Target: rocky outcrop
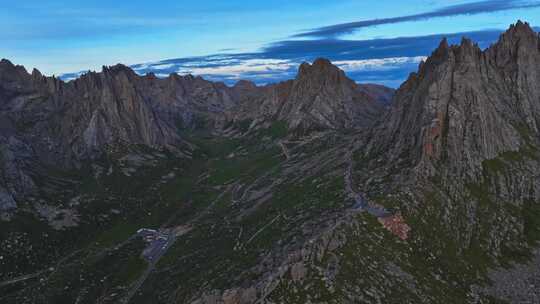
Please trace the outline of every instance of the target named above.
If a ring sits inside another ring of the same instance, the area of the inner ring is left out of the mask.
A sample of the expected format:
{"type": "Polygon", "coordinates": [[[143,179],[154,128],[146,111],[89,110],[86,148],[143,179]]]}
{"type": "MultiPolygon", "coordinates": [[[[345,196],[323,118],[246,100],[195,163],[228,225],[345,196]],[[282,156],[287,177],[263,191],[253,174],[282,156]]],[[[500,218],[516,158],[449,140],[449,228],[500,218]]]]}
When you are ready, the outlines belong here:
{"type": "Polygon", "coordinates": [[[391,105],[392,98],[395,93],[394,89],[382,85],[376,84],[359,84],[358,86],[359,90],[365,93],[371,98],[381,104],[387,106],[391,105]]]}
{"type": "Polygon", "coordinates": [[[3,63],[8,66],[8,71],[1,71],[3,77],[10,77],[9,69],[19,71],[18,77],[12,77],[11,81],[1,81],[0,88],[2,95],[2,118],[10,122],[14,126],[8,135],[16,134],[30,144],[42,160],[48,163],[69,165],[78,160],[94,157],[108,145],[117,142],[139,143],[151,146],[173,143],[178,139],[174,130],[157,118],[151,106],[138,86],[139,77],[129,69],[120,65],[109,68],[104,68],[102,73],[89,73],[72,82],[65,83],[54,78],[44,77],[36,71],[27,75],[22,67],[9,67],[11,63],[3,63]]]}
{"type": "Polygon", "coordinates": [[[355,82],[345,76],[344,72],[324,59],[318,59],[312,65],[304,63],[300,66],[297,78],[292,85],[291,90],[278,113],[278,118],[289,122],[289,127],[306,129],[317,128],[330,128],[337,129],[352,128],[356,126],[368,126],[375,120],[380,113],[380,105],[359,89],[355,82]]]}
{"type": "Polygon", "coordinates": [[[540,92],[538,88],[540,81],[540,56],[538,35],[526,24],[519,22],[502,35],[498,42],[484,51],[471,41],[464,38],[459,46],[449,46],[445,39],[428,59],[421,64],[418,72],[412,74],[396,93],[391,110],[374,145],[376,149],[389,151],[388,155],[396,162],[407,161],[419,165],[425,174],[434,175],[443,169],[453,171],[459,175],[479,177],[483,160],[495,158],[501,153],[507,151],[516,151],[525,144],[524,132],[538,138],[538,123],[540,119],[540,92]]]}
{"type": "Polygon", "coordinates": [[[465,37],[459,45],[449,45],[445,39],[426,61],[421,63],[417,73],[413,73],[395,94],[390,111],[381,121],[372,136],[369,151],[362,156],[366,161],[363,176],[364,186],[378,196],[393,193],[401,197],[399,207],[404,210],[407,221],[421,223],[411,231],[431,229],[429,221],[435,217],[440,226],[438,234],[447,234],[462,252],[479,248],[484,254],[495,257],[502,255],[505,250],[525,247],[526,220],[509,209],[524,210],[527,203],[540,201],[540,180],[535,172],[540,168],[538,160],[540,109],[540,37],[526,23],[518,22],[502,35],[497,43],[484,50],[465,37]]]}
{"type": "Polygon", "coordinates": [[[370,127],[384,111],[384,104],[392,93],[392,89],[384,90],[380,87],[371,85],[359,85],[347,77],[345,73],[326,59],[319,58],[311,64],[303,63],[299,68],[296,79],[269,86],[263,88],[263,94],[237,109],[232,114],[233,120],[278,121],[286,122],[290,130],[301,132],[324,129],[332,129],[339,130],[370,127]]]}
{"type": "Polygon", "coordinates": [[[34,168],[35,160],[35,156],[30,146],[26,144],[15,136],[11,136],[7,137],[0,135],[0,211],[9,211],[17,208],[16,200],[21,198],[26,195],[30,194],[36,187],[31,174],[34,168]]]}
{"type": "Polygon", "coordinates": [[[228,87],[221,83],[214,83],[190,75],[183,77],[173,74],[162,80],[151,74],[141,77],[125,66],[104,67],[101,73],[90,72],[73,81],[65,83],[53,77],[44,77],[36,69],[29,75],[22,66],[15,66],[5,59],[0,65],[0,78],[1,116],[14,126],[10,132],[32,137],[31,141],[40,154],[48,158],[63,157],[63,163],[94,156],[106,146],[117,142],[136,143],[151,146],[164,146],[177,144],[182,141],[178,134],[178,129],[199,127],[220,128],[228,121],[222,116],[227,111],[233,116],[255,119],[266,117],[287,121],[291,128],[349,128],[371,124],[381,112],[381,106],[374,99],[384,99],[388,92],[376,93],[383,90],[363,89],[345,76],[343,72],[326,60],[320,58],[311,65],[306,63],[301,66],[296,80],[260,88],[247,81],[240,81],[233,87],[228,87]]]}
{"type": "Polygon", "coordinates": [[[18,206],[17,205],[11,194],[5,189],[2,187],[0,187],[0,212],[2,212],[9,211],[14,209],[18,206]]]}
{"type": "MultiPolygon", "coordinates": [[[[118,144],[137,144],[174,150],[186,144],[179,133],[199,128],[217,132],[231,126],[230,122],[239,120],[261,122],[280,120],[286,121],[292,129],[349,128],[370,125],[381,112],[382,106],[374,100],[385,94],[366,93],[327,60],[319,59],[312,66],[306,63],[301,66],[296,80],[260,88],[247,81],[240,81],[233,87],[204,80],[200,77],[172,75],[161,80],[153,75],[139,76],[126,66],[120,65],[104,67],[100,73],[90,72],[73,81],[64,82],[53,77],[45,77],[36,69],[30,74],[21,66],[16,66],[6,60],[0,61],[0,121],[2,128],[0,135],[4,145],[4,154],[6,170],[24,162],[17,155],[31,155],[27,159],[48,165],[66,168],[80,167],[82,160],[93,159],[102,155],[108,147],[118,144]],[[15,141],[27,146],[24,153],[7,153],[18,148],[15,141]]],[[[18,188],[27,188],[31,179],[26,178],[27,171],[19,170],[18,188]]],[[[4,188],[14,192],[12,187],[5,184],[4,188]]],[[[17,180],[11,175],[10,180],[17,180]]]]}

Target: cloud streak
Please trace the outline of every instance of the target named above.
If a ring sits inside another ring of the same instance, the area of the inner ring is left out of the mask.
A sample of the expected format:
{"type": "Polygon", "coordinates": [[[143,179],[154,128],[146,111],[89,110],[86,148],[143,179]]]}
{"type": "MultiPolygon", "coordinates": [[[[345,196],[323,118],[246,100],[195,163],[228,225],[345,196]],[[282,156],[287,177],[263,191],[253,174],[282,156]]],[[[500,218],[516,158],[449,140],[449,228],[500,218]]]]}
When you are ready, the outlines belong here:
{"type": "Polygon", "coordinates": [[[355,22],[344,23],[321,27],[309,31],[294,35],[293,37],[320,37],[333,38],[352,33],[357,30],[380,25],[392,24],[415,21],[420,21],[434,18],[455,16],[462,15],[471,15],[509,10],[515,9],[532,8],[540,7],[540,1],[518,0],[486,0],[475,2],[448,6],[428,12],[388,18],[372,19],[355,22]]]}
{"type": "Polygon", "coordinates": [[[492,43],[497,40],[502,31],[500,30],[484,30],[482,31],[464,32],[419,36],[403,37],[380,39],[356,40],[334,39],[292,40],[287,40],[274,43],[264,48],[259,56],[264,56],[270,58],[303,58],[326,57],[333,60],[351,60],[385,58],[398,57],[407,57],[424,56],[430,54],[433,49],[437,47],[442,38],[446,37],[450,43],[458,44],[462,37],[466,36],[477,43],[483,48],[487,47],[492,43]]]}

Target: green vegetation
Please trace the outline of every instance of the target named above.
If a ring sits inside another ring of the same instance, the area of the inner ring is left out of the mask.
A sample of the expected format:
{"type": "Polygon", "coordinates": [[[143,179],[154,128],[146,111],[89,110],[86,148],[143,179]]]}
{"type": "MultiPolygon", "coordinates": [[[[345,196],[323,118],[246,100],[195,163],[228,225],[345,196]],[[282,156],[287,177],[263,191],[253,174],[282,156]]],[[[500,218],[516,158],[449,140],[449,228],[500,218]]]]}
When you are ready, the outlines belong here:
{"type": "Polygon", "coordinates": [[[111,228],[106,230],[102,234],[97,237],[95,244],[99,247],[106,248],[117,244],[127,239],[135,233],[140,227],[135,223],[124,221],[119,221],[111,228]]]}
{"type": "Polygon", "coordinates": [[[244,133],[248,131],[250,126],[252,122],[252,120],[250,119],[247,119],[240,121],[236,123],[236,128],[238,128],[243,133],[244,133]]]}
{"type": "Polygon", "coordinates": [[[540,245],[540,204],[529,200],[525,202],[525,203],[522,209],[522,215],[524,219],[524,233],[527,241],[530,246],[536,246],[540,245]]]}
{"type": "MultiPolygon", "coordinates": [[[[178,302],[187,301],[192,295],[191,293],[204,284],[216,289],[226,289],[257,278],[259,274],[244,271],[256,265],[261,255],[270,250],[280,241],[290,242],[294,236],[300,234],[298,224],[307,219],[319,216],[323,213],[338,209],[343,205],[343,183],[342,176],[323,178],[308,178],[299,183],[281,183],[274,188],[270,200],[251,210],[242,210],[250,205],[248,201],[246,206],[236,205],[232,200],[231,192],[228,192],[213,204],[211,210],[198,220],[192,231],[179,239],[158,264],[161,272],[150,277],[144,287],[148,294],[154,294],[163,288],[161,283],[163,275],[173,282],[182,282],[181,288],[176,293],[178,302]]],[[[253,153],[228,159],[219,158],[210,160],[207,164],[210,169],[229,161],[246,170],[239,170],[236,175],[230,177],[231,181],[253,182],[254,177],[260,177],[270,170],[279,170],[280,158],[274,163],[259,162],[259,156],[267,152],[254,149],[253,153]],[[261,167],[265,170],[257,170],[261,167]]],[[[142,296],[135,301],[142,303],[151,299],[142,296]]],[[[266,176],[264,184],[269,185],[274,177],[266,176]]],[[[214,183],[210,176],[206,181],[210,184],[214,183]]]]}
{"type": "Polygon", "coordinates": [[[505,166],[504,162],[499,158],[493,158],[495,159],[486,160],[482,163],[484,170],[489,170],[489,172],[496,173],[500,172],[504,170],[505,166]]]}
{"type": "Polygon", "coordinates": [[[281,138],[285,137],[288,133],[288,127],[286,122],[284,121],[274,121],[269,128],[260,130],[258,134],[259,134],[260,137],[268,136],[272,138],[273,139],[281,138]]]}
{"type": "Polygon", "coordinates": [[[217,185],[229,183],[234,180],[244,177],[253,178],[266,171],[276,166],[282,160],[281,150],[275,146],[274,147],[261,151],[257,151],[244,156],[241,155],[228,158],[227,157],[215,160],[211,160],[209,166],[211,168],[209,171],[210,176],[208,182],[212,185],[217,185]]]}
{"type": "Polygon", "coordinates": [[[293,282],[290,271],[286,274],[285,279],[281,280],[278,285],[270,295],[270,299],[277,303],[303,304],[306,303],[342,303],[340,296],[334,292],[330,291],[326,284],[323,276],[313,267],[309,267],[308,271],[310,274],[308,282],[293,282]]]}
{"type": "Polygon", "coordinates": [[[116,278],[118,282],[126,285],[131,283],[138,279],[144,270],[148,266],[146,262],[138,255],[134,255],[129,257],[122,267],[116,274],[116,278]]]}
{"type": "MultiPolygon", "coordinates": [[[[136,240],[125,242],[121,248],[113,248],[128,239],[138,228],[183,225],[190,224],[193,230],[179,238],[160,261],[141,289],[142,296],[134,298],[134,304],[156,301],[151,295],[174,295],[179,303],[187,302],[201,288],[223,290],[259,279],[262,273],[248,271],[279,246],[302,243],[313,228],[304,223],[316,225],[345,208],[344,183],[340,165],[330,164],[325,168],[326,157],[341,150],[343,139],[338,136],[329,136],[295,148],[293,159],[287,162],[277,142],[288,133],[284,122],[277,122],[250,137],[240,138],[223,138],[200,134],[198,130],[185,130],[184,138],[193,144],[192,159],[179,158],[164,152],[129,147],[103,158],[99,163],[106,173],[95,179],[92,168],[84,168],[77,172],[55,172],[57,187],[72,179],[78,193],[88,200],[77,207],[81,212],[81,225],[68,231],[54,231],[45,223],[32,216],[15,218],[14,225],[29,227],[30,243],[45,243],[39,250],[57,249],[46,259],[37,259],[19,272],[24,273],[47,266],[78,248],[79,252],[59,267],[47,283],[34,291],[48,299],[69,303],[84,289],[87,299],[97,298],[99,294],[123,294],[125,287],[138,278],[147,265],[140,257],[144,244],[136,240]],[[128,176],[124,172],[126,165],[119,159],[128,152],[149,157],[128,176]],[[321,166],[307,169],[300,163],[316,154],[321,166]],[[260,197],[246,195],[244,200],[238,200],[248,187],[261,193],[260,197]],[[40,241],[44,233],[48,233],[48,241],[40,241]]],[[[503,230],[505,222],[496,222],[499,216],[523,217],[525,238],[530,246],[540,243],[540,208],[532,201],[522,206],[500,202],[493,193],[493,180],[504,175],[514,165],[533,159],[534,149],[503,153],[498,158],[483,162],[484,180],[467,184],[464,192],[450,198],[436,178],[419,199],[402,193],[371,198],[388,208],[399,209],[412,229],[410,240],[404,242],[385,230],[374,217],[361,213],[352,224],[339,228],[347,242],[340,248],[309,267],[307,281],[293,283],[289,273],[270,296],[276,302],[298,303],[313,302],[339,303],[352,291],[362,296],[364,301],[392,303],[403,302],[464,303],[470,285],[485,282],[488,268],[523,256],[524,249],[518,246],[519,240],[502,244],[502,257],[489,256],[489,235],[494,229],[503,230]],[[328,279],[332,263],[338,263],[336,277],[328,279]],[[471,209],[478,221],[471,224],[468,217],[471,209]],[[412,208],[412,202],[423,204],[412,208]],[[465,234],[472,231],[470,240],[465,234]]],[[[60,193],[48,197],[65,206],[74,193],[60,193]]],[[[365,166],[377,156],[363,156],[356,153],[356,166],[365,166]]],[[[0,223],[0,235],[6,238],[11,231],[0,223]]]]}

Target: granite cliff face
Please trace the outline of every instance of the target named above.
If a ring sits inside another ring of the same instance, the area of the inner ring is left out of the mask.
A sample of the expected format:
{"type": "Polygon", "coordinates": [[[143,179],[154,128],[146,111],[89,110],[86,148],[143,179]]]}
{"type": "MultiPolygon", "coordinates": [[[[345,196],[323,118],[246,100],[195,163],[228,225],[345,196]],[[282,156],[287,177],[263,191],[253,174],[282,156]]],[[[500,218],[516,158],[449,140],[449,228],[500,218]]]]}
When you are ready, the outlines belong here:
{"type": "Polygon", "coordinates": [[[89,73],[74,81],[66,83],[54,78],[42,76],[36,69],[30,75],[22,68],[4,60],[0,64],[0,118],[3,126],[0,138],[2,145],[2,165],[4,196],[19,200],[36,189],[34,180],[47,175],[46,167],[69,168],[81,167],[84,161],[91,160],[101,156],[110,145],[121,143],[140,144],[152,147],[179,144],[179,138],[175,128],[166,121],[159,118],[145,94],[145,89],[136,86],[141,82],[141,78],[124,66],[107,67],[100,73],[89,73]]]}
{"type": "MultiPolygon", "coordinates": [[[[489,168],[499,165],[498,160],[508,165],[514,160],[533,162],[540,135],[538,125],[540,118],[540,92],[537,85],[540,81],[540,38],[526,23],[519,22],[500,37],[499,41],[485,50],[479,49],[477,45],[464,37],[460,45],[449,46],[445,39],[420,68],[397,91],[393,100],[393,105],[375,133],[371,146],[373,154],[382,154],[393,170],[406,170],[401,172],[420,180],[439,179],[453,196],[464,192],[466,183],[476,183],[489,178],[489,168]]],[[[536,200],[540,197],[537,177],[530,172],[514,170],[505,173],[505,181],[491,181],[494,186],[499,183],[497,192],[508,191],[508,200],[536,200]]]]}
{"type": "Polygon", "coordinates": [[[260,97],[238,109],[232,115],[233,119],[238,120],[254,119],[258,122],[281,121],[286,122],[289,129],[299,132],[329,129],[340,130],[370,127],[383,112],[385,105],[394,90],[380,86],[357,84],[346,76],[344,72],[325,59],[320,58],[314,61],[313,64],[303,63],[299,68],[298,74],[294,80],[289,81],[263,88],[264,93],[260,97]]]}
{"type": "Polygon", "coordinates": [[[449,46],[444,39],[438,48],[400,88],[394,98],[395,105],[386,119],[389,123],[384,126],[385,130],[381,141],[376,144],[381,150],[388,149],[393,160],[398,161],[404,153],[408,156],[406,160],[421,165],[428,175],[436,174],[438,165],[445,165],[440,169],[451,170],[460,170],[456,174],[479,177],[482,160],[495,158],[503,152],[519,150],[525,143],[524,132],[537,138],[540,114],[538,101],[540,97],[538,86],[540,79],[540,59],[538,35],[526,24],[518,23],[501,36],[500,40],[485,51],[469,40],[464,38],[459,46],[449,46]]]}
{"type": "Polygon", "coordinates": [[[526,23],[518,22],[502,35],[498,41],[484,51],[465,37],[459,45],[448,45],[446,39],[406,82],[396,91],[390,110],[377,126],[369,141],[368,149],[357,152],[358,169],[355,173],[360,185],[383,205],[402,211],[414,231],[413,242],[433,252],[436,246],[440,252],[434,255],[442,269],[445,252],[455,254],[455,258],[465,261],[473,257],[491,263],[514,257],[534,247],[535,224],[540,196],[540,180],[536,172],[540,169],[539,152],[540,135],[538,131],[540,96],[538,88],[540,81],[540,37],[526,23]]]}
{"type": "MultiPolygon", "coordinates": [[[[24,68],[3,60],[0,64],[0,114],[3,126],[0,136],[5,150],[5,177],[11,193],[26,194],[34,187],[28,168],[40,163],[67,168],[79,167],[83,161],[102,156],[106,149],[118,144],[141,145],[178,151],[190,149],[179,134],[184,130],[204,129],[213,132],[221,132],[240,116],[246,122],[277,120],[286,121],[291,129],[349,128],[370,125],[383,108],[375,99],[385,99],[388,93],[377,94],[378,90],[372,90],[370,95],[362,92],[356,84],[345,76],[343,72],[326,60],[320,59],[311,66],[306,63],[300,67],[299,75],[296,80],[265,87],[258,87],[246,81],[240,81],[233,87],[207,81],[199,77],[171,75],[163,79],[158,79],[153,75],[139,76],[126,66],[103,67],[102,73],[90,72],[73,81],[67,83],[51,77],[44,77],[36,69],[29,75],[24,68]]],[[[12,200],[4,194],[5,206],[13,206],[12,200]]],[[[261,127],[254,123],[254,128],[261,127]]]]}
{"type": "Polygon", "coordinates": [[[171,128],[156,118],[151,106],[136,86],[139,77],[126,67],[120,66],[105,68],[102,73],[89,73],[72,82],[65,83],[54,78],[45,77],[35,70],[31,75],[26,73],[22,67],[16,67],[4,60],[1,74],[5,77],[10,77],[10,70],[19,71],[18,76],[2,81],[2,112],[3,120],[14,126],[9,134],[28,138],[39,157],[60,164],[69,164],[70,162],[93,157],[108,144],[121,141],[144,144],[150,146],[161,144],[172,143],[176,135],[171,128]]]}
{"type": "Polygon", "coordinates": [[[233,87],[228,87],[221,83],[212,83],[199,77],[171,75],[164,79],[158,79],[153,75],[139,76],[126,66],[104,67],[101,73],[90,72],[73,81],[65,83],[55,78],[45,77],[35,70],[29,75],[22,66],[15,66],[6,60],[2,60],[0,67],[3,124],[17,126],[9,131],[24,135],[31,135],[40,145],[40,155],[58,154],[66,163],[73,159],[90,158],[106,146],[118,142],[151,146],[167,146],[181,143],[177,130],[185,128],[207,128],[213,130],[221,128],[227,121],[224,112],[233,117],[240,111],[244,119],[263,119],[267,116],[288,122],[290,128],[327,128],[338,129],[368,126],[382,113],[381,103],[386,101],[393,90],[366,84],[366,90],[346,77],[343,72],[326,60],[320,58],[312,65],[305,63],[300,67],[298,76],[295,80],[259,88],[248,81],[240,81],[233,87]]]}
{"type": "Polygon", "coordinates": [[[382,106],[367,94],[363,92],[355,82],[345,76],[344,72],[325,59],[317,59],[312,65],[305,63],[300,66],[297,78],[292,83],[290,91],[278,112],[278,119],[286,120],[292,129],[298,128],[305,129],[316,128],[349,129],[370,126],[382,112],[382,106]]]}

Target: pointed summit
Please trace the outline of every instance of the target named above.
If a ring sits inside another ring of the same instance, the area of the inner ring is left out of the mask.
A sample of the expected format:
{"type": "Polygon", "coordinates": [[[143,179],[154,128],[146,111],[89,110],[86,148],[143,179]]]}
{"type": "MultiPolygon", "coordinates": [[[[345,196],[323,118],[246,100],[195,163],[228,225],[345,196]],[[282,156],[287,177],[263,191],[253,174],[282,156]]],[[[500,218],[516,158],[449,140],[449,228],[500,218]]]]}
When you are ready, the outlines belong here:
{"type": "Polygon", "coordinates": [[[514,32],[531,33],[535,34],[534,30],[531,28],[529,23],[527,22],[523,22],[520,20],[518,20],[514,26],[514,24],[510,26],[509,32],[514,31],[514,32]]]}
{"type": "Polygon", "coordinates": [[[334,66],[331,62],[331,61],[325,58],[318,58],[313,62],[313,66],[316,67],[330,67],[330,66],[334,67],[334,66]]]}
{"type": "Polygon", "coordinates": [[[297,75],[296,77],[297,79],[303,76],[303,75],[307,75],[311,69],[311,64],[307,62],[302,62],[304,63],[301,63],[298,69],[297,75]]]}
{"type": "Polygon", "coordinates": [[[406,85],[409,80],[411,81],[418,76],[424,75],[428,73],[429,71],[442,62],[446,60],[450,52],[450,47],[447,38],[444,36],[438,46],[425,61],[420,62],[418,70],[418,73],[411,73],[407,82],[406,80],[402,85],[406,85]]]}
{"type": "Polygon", "coordinates": [[[0,65],[8,65],[13,66],[13,64],[11,63],[12,62],[4,58],[3,57],[0,61],[0,65]]]}
{"type": "Polygon", "coordinates": [[[256,84],[251,81],[247,80],[239,80],[239,81],[235,83],[233,87],[239,89],[252,89],[257,87],[256,84]]]}
{"type": "Polygon", "coordinates": [[[469,39],[463,38],[459,46],[449,46],[445,38],[438,47],[420,68],[419,72],[410,77],[396,93],[389,131],[391,135],[381,135],[380,138],[390,138],[388,145],[394,146],[393,155],[408,154],[410,163],[420,164],[428,175],[435,172],[435,165],[440,161],[448,162],[449,167],[455,166],[455,170],[464,174],[479,174],[482,160],[491,159],[504,152],[518,150],[524,140],[514,126],[519,123],[533,132],[540,130],[540,106],[538,102],[540,96],[536,86],[540,81],[539,77],[540,55],[538,35],[525,23],[519,21],[502,34],[497,43],[483,51],[469,39]],[[463,136],[466,128],[473,136],[463,136]]]}
{"type": "Polygon", "coordinates": [[[521,45],[524,43],[536,42],[538,39],[538,34],[530,26],[527,22],[523,22],[519,19],[516,24],[512,24],[508,30],[501,36],[497,44],[509,45],[510,44],[517,44],[521,45]]]}
{"type": "Polygon", "coordinates": [[[296,79],[298,81],[306,81],[312,84],[316,84],[321,85],[325,83],[355,82],[345,76],[347,75],[338,67],[332,64],[329,59],[323,58],[318,58],[311,64],[305,62],[300,65],[296,79]]]}
{"type": "Polygon", "coordinates": [[[35,78],[41,78],[43,77],[42,73],[37,69],[35,67],[32,71],[32,76],[35,78]]]}
{"type": "Polygon", "coordinates": [[[1,77],[5,77],[9,79],[16,79],[14,78],[24,79],[28,77],[29,75],[27,71],[24,66],[20,65],[15,65],[10,61],[6,59],[2,59],[1,61],[0,59],[0,75],[1,77]]]}
{"type": "Polygon", "coordinates": [[[511,25],[507,31],[501,35],[498,41],[490,47],[487,51],[488,56],[492,61],[497,62],[497,66],[507,66],[509,69],[511,65],[518,65],[524,67],[534,68],[535,61],[534,57],[540,56],[540,39],[537,33],[525,22],[518,21],[515,25],[511,25]]]}
{"type": "Polygon", "coordinates": [[[461,40],[461,41],[460,45],[463,46],[469,46],[473,45],[473,44],[472,40],[464,36],[463,36],[461,40]]]}
{"type": "Polygon", "coordinates": [[[317,129],[342,129],[370,125],[381,112],[382,106],[375,101],[372,96],[359,89],[358,84],[348,78],[340,68],[332,64],[328,59],[318,58],[311,64],[305,62],[300,65],[297,76],[286,95],[287,100],[284,101],[279,114],[280,119],[288,122],[290,128],[306,131],[317,129]]]}
{"type": "Polygon", "coordinates": [[[339,68],[331,63],[331,61],[325,58],[316,58],[312,65],[307,62],[305,62],[300,65],[298,75],[300,76],[306,74],[319,73],[325,71],[334,71],[339,70],[339,68]]]}
{"type": "Polygon", "coordinates": [[[117,64],[113,66],[103,66],[102,69],[103,72],[109,72],[113,74],[117,74],[123,72],[127,75],[135,75],[135,72],[129,67],[123,64],[117,64]]]}
{"type": "Polygon", "coordinates": [[[438,50],[445,50],[449,48],[449,46],[448,42],[447,37],[443,37],[443,38],[439,44],[439,45],[437,49],[438,50]]]}
{"type": "Polygon", "coordinates": [[[434,58],[445,57],[448,53],[450,49],[450,47],[448,41],[446,37],[443,37],[440,42],[438,46],[432,53],[430,57],[429,56],[427,60],[428,62],[430,58],[434,58]]]}
{"type": "Polygon", "coordinates": [[[0,70],[3,71],[13,71],[19,67],[15,65],[10,61],[6,59],[2,59],[0,62],[0,70]]]}

